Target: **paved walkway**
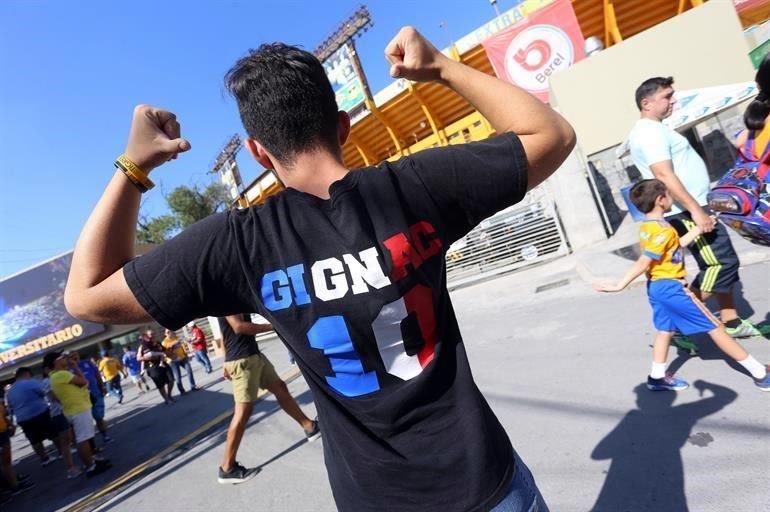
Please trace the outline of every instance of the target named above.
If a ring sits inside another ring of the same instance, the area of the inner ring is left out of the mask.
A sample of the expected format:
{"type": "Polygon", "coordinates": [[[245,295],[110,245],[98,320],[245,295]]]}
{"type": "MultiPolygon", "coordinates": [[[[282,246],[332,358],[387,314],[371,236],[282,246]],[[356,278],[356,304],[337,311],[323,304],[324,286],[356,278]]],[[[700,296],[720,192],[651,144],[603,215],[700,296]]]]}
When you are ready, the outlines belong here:
{"type": "MultiPolygon", "coordinates": [[[[703,356],[692,358],[670,351],[680,375],[698,386],[678,394],[653,394],[639,388],[648,371],[653,330],[643,285],[617,295],[599,295],[589,288],[590,273],[577,264],[610,272],[609,260],[624,270],[631,261],[619,256],[622,266],[597,249],[558,260],[548,265],[455,290],[452,295],[477,382],[505,427],[518,451],[531,468],[552,511],[691,511],[706,512],[770,510],[770,394],[758,392],[748,377],[727,365],[707,339],[699,339],[703,356]],[[556,283],[560,285],[536,292],[540,286],[556,283]]],[[[243,464],[263,466],[260,475],[239,487],[216,484],[216,468],[222,454],[228,412],[232,404],[228,384],[220,379],[221,361],[215,361],[216,373],[206,377],[197,365],[196,374],[207,389],[187,395],[172,407],[161,406],[156,393],[135,397],[131,390],[126,405],[108,407],[108,417],[116,442],[106,448],[115,469],[92,480],[62,481],[63,469],[58,465],[40,468],[18,435],[13,442],[20,469],[39,482],[36,490],[3,507],[3,512],[48,510],[163,511],[255,510],[280,511],[311,509],[317,511],[335,511],[323,463],[322,440],[306,444],[301,430],[268,395],[258,403],[238,457],[243,464]]],[[[770,262],[761,254],[741,271],[745,286],[739,293],[744,314],[756,321],[770,322],[770,262]]],[[[273,338],[261,344],[280,372],[290,378],[294,371],[281,344],[273,338]]],[[[314,414],[312,398],[302,377],[291,380],[289,387],[309,416],[314,414]]],[[[770,362],[770,341],[762,338],[745,341],[745,346],[761,361],[770,362]]]]}

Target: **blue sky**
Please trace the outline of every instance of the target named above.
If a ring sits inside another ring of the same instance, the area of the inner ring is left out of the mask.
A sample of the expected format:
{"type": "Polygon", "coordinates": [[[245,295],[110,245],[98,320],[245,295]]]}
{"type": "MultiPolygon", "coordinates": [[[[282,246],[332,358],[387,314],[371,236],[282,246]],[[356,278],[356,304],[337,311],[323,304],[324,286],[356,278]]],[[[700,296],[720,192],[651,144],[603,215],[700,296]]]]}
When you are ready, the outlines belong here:
{"type": "MultiPolygon", "coordinates": [[[[262,0],[184,1],[64,1],[6,0],[0,3],[0,244],[0,279],[72,248],[82,226],[114,170],[112,161],[124,148],[133,106],[145,102],[174,111],[194,149],[151,175],[158,186],[144,198],[142,213],[156,216],[166,210],[161,190],[168,191],[181,184],[207,185],[213,178],[206,173],[219,149],[232,133],[244,133],[233,101],[223,92],[222,79],[231,64],[248,50],[264,42],[283,41],[312,50],[360,5],[360,1],[262,0]]],[[[376,93],[390,82],[382,50],[401,25],[413,24],[441,49],[449,44],[448,32],[456,40],[496,16],[488,0],[372,0],[367,2],[374,24],[356,43],[372,91],[376,93]]],[[[250,181],[262,170],[242,152],[238,159],[245,183],[250,181]]],[[[515,0],[499,0],[501,12],[519,3],[515,0]]]]}

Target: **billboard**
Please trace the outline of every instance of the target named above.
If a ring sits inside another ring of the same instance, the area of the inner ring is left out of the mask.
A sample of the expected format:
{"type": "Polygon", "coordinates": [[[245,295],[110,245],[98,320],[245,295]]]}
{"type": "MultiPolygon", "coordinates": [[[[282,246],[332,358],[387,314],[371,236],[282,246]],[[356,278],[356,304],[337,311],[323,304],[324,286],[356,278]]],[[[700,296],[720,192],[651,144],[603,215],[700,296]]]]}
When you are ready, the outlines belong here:
{"type": "MultiPolygon", "coordinates": [[[[485,40],[508,27],[513,25],[521,21],[536,11],[552,3],[555,0],[520,0],[518,3],[514,2],[514,4],[510,9],[458,40],[454,44],[460,54],[462,54],[480,44],[485,40]]],[[[445,54],[449,53],[445,50],[445,54]]]]}
{"type": "Polygon", "coordinates": [[[71,265],[72,253],[68,253],[0,282],[0,368],[17,363],[32,356],[41,354],[52,347],[69,343],[103,331],[106,326],[78,320],[69,315],[64,306],[64,290],[71,265]]]}
{"type": "Polygon", "coordinates": [[[351,111],[365,101],[365,91],[362,79],[356,71],[354,64],[350,46],[346,44],[341,47],[322,63],[335,93],[338,108],[347,112],[351,111]]]}
{"type": "Polygon", "coordinates": [[[524,89],[545,102],[549,101],[549,79],[551,75],[574,64],[584,58],[584,39],[570,0],[559,0],[533,13],[523,20],[491,37],[482,43],[498,77],[524,89]]]}

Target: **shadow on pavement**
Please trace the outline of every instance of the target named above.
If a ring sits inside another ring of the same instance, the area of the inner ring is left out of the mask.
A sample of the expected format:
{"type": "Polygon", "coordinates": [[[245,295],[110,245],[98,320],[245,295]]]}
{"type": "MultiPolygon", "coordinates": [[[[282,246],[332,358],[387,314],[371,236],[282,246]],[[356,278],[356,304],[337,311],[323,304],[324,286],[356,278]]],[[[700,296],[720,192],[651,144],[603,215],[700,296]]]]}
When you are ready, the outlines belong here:
{"type": "MultiPolygon", "coordinates": [[[[216,448],[222,448],[226,438],[229,416],[176,449],[147,469],[153,473],[151,477],[142,480],[141,484],[121,494],[121,500],[114,503],[117,504],[137,494],[145,488],[161,481],[168,475],[181,469],[216,448]],[[162,468],[183,455],[187,455],[184,459],[165,469],[162,468]],[[195,453],[190,456],[189,452],[195,448],[195,453]]],[[[263,421],[282,410],[277,401],[260,399],[256,404],[250,420],[247,425],[246,430],[263,421]]],[[[257,466],[263,468],[306,444],[306,440],[302,437],[301,439],[257,466]]],[[[308,390],[294,397],[299,405],[312,403],[312,393],[308,390]]],[[[146,476],[141,473],[124,484],[130,485],[146,476]]],[[[98,510],[105,511],[112,509],[114,504],[106,504],[98,510]]],[[[106,496],[98,502],[103,503],[109,500],[112,496],[106,496]]],[[[232,398],[229,394],[229,409],[232,410],[232,398]]],[[[212,467],[212,480],[216,474],[216,467],[212,467]]],[[[301,427],[297,427],[298,436],[302,436],[301,427]]]]}
{"type": "MultiPolygon", "coordinates": [[[[751,374],[741,365],[729,357],[717,347],[708,335],[704,334],[699,334],[689,337],[697,347],[697,353],[693,355],[686,350],[678,349],[676,358],[672,360],[667,369],[668,372],[674,374],[691,358],[696,357],[706,361],[715,360],[720,360],[729,366],[734,370],[747,376],[751,380],[751,374]]],[[[743,340],[736,340],[740,343],[743,340]]],[[[686,376],[682,376],[686,381],[686,376]]]]}
{"type": "Polygon", "coordinates": [[[699,380],[692,384],[703,395],[704,391],[710,391],[712,396],[694,402],[673,406],[676,394],[672,392],[649,392],[644,383],[635,387],[634,391],[637,395],[637,408],[628,412],[619,423],[593,450],[591,458],[595,460],[612,460],[607,476],[594,506],[591,512],[638,512],[654,510],[665,510],[669,512],[685,512],[689,510],[684,488],[684,471],[680,450],[686,442],[704,447],[714,440],[712,434],[705,432],[691,433],[693,426],[701,419],[717,412],[736,399],[737,393],[726,387],[699,380]]]}

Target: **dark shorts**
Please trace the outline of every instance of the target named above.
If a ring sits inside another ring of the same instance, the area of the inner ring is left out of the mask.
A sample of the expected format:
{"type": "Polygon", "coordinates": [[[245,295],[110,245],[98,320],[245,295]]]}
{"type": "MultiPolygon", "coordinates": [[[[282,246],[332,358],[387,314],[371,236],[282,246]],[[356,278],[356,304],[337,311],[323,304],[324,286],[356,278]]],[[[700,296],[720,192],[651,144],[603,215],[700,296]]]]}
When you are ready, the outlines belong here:
{"type": "Polygon", "coordinates": [[[164,366],[152,366],[147,369],[147,373],[154,383],[156,387],[160,388],[166,385],[173,380],[169,375],[169,371],[168,367],[164,366]]]}
{"type": "Polygon", "coordinates": [[[58,435],[69,430],[71,426],[69,422],[63,414],[60,414],[55,416],[51,416],[51,431],[53,435],[58,435]]]}
{"type": "Polygon", "coordinates": [[[47,409],[45,412],[28,420],[19,423],[30,443],[34,444],[42,442],[46,439],[53,439],[51,419],[49,411],[47,409]]]}
{"type": "MultiPolygon", "coordinates": [[[[692,282],[693,286],[705,292],[729,293],[733,285],[739,281],[738,273],[740,262],[728,234],[727,228],[718,221],[714,231],[698,237],[688,246],[698,265],[699,272],[692,282]]],[[[696,226],[688,212],[682,212],[665,218],[676,230],[680,237],[696,226]]]]}
{"type": "Polygon", "coordinates": [[[0,449],[2,449],[6,447],[6,446],[10,444],[10,438],[9,434],[6,430],[5,432],[0,432],[0,449]]]}

